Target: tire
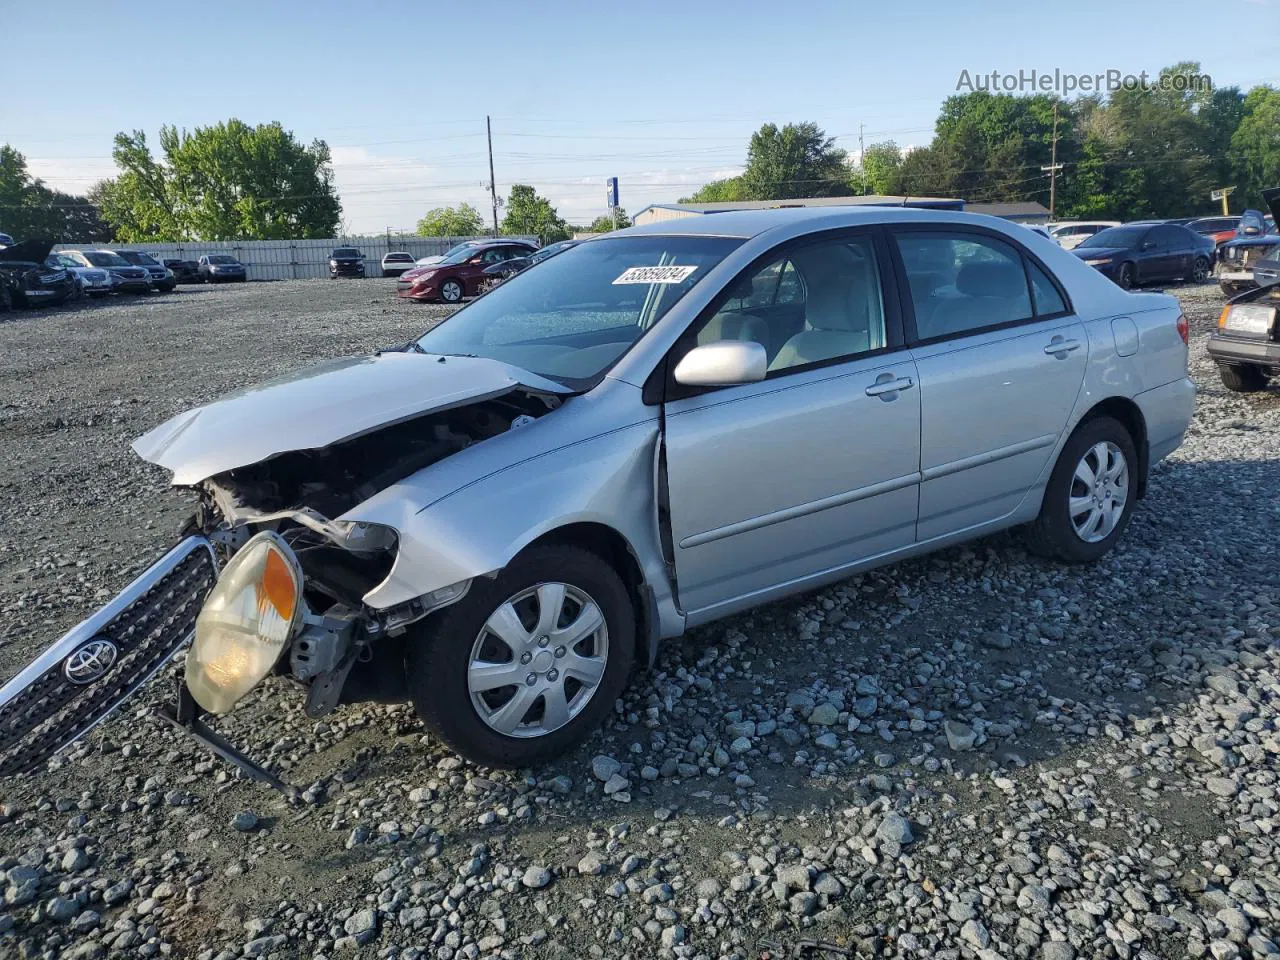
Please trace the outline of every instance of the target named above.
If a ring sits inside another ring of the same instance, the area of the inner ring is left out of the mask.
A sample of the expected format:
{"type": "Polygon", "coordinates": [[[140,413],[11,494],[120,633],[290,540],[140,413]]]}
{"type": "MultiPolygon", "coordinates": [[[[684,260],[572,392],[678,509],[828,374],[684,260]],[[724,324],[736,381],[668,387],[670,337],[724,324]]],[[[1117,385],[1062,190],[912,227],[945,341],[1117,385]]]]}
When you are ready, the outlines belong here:
{"type": "Polygon", "coordinates": [[[476,578],[465,598],[428,619],[408,644],[405,667],[410,698],[428,730],[453,750],[474,763],[503,768],[527,767],[563,754],[583,741],[613,709],[630,673],[635,641],[635,613],[629,594],[617,573],[594,553],[572,546],[541,546],[523,552],[494,579],[476,578]],[[567,645],[534,637],[548,576],[565,588],[559,612],[572,624],[589,601],[603,617],[595,632],[567,645]],[[566,721],[541,732],[538,728],[547,723],[548,698],[518,682],[472,693],[470,665],[475,657],[507,667],[516,677],[527,668],[539,689],[560,690],[567,705],[566,721]],[[512,600],[520,619],[509,622],[517,636],[514,647],[498,640],[487,625],[512,600]],[[566,671],[560,677],[554,664],[567,664],[573,654],[582,654],[581,665],[604,668],[593,688],[566,671]],[[502,709],[512,703],[524,705],[523,713],[502,718],[502,709]],[[510,726],[511,733],[499,732],[498,726],[510,726]],[[492,724],[481,716],[488,710],[492,724]]]}
{"type": "Polygon", "coordinates": [[[1223,294],[1229,298],[1233,297],[1240,292],[1239,288],[1235,283],[1220,282],[1220,287],[1223,294]]]}
{"type": "Polygon", "coordinates": [[[1134,268],[1132,263],[1126,262],[1121,264],[1115,282],[1123,289],[1128,290],[1133,288],[1134,284],[1134,268]]]}
{"type": "Polygon", "coordinates": [[[11,312],[14,308],[13,298],[10,288],[0,280],[0,312],[11,312]]]}
{"type": "Polygon", "coordinates": [[[1193,263],[1192,271],[1190,279],[1192,283],[1200,284],[1205,283],[1209,276],[1210,266],[1208,259],[1201,257],[1197,257],[1193,263]]]}
{"type": "Polygon", "coordinates": [[[1080,424],[1065,444],[1048,482],[1040,514],[1026,529],[1027,547],[1036,555],[1073,564],[1096,561],[1112,549],[1129,524],[1137,495],[1138,459],[1134,442],[1126,427],[1112,417],[1098,416],[1080,424]],[[1090,488],[1078,473],[1082,465],[1095,475],[1103,471],[1091,469],[1099,460],[1098,453],[1104,450],[1107,455],[1107,463],[1114,471],[1116,455],[1123,458],[1123,478],[1111,473],[1118,482],[1108,487],[1090,488]],[[1077,524],[1087,528],[1096,515],[1100,515],[1100,525],[1091,532],[1079,532],[1077,524]],[[1070,502],[1073,498],[1081,502],[1081,509],[1073,520],[1070,502]]]}
{"type": "Polygon", "coordinates": [[[446,303],[454,304],[460,303],[463,298],[465,292],[465,288],[462,281],[450,278],[442,282],[440,286],[440,298],[446,303]]]}
{"type": "Polygon", "coordinates": [[[1268,373],[1263,369],[1254,365],[1218,363],[1218,368],[1222,384],[1230,391],[1240,393],[1250,393],[1262,391],[1266,388],[1269,378],[1268,373]]]}

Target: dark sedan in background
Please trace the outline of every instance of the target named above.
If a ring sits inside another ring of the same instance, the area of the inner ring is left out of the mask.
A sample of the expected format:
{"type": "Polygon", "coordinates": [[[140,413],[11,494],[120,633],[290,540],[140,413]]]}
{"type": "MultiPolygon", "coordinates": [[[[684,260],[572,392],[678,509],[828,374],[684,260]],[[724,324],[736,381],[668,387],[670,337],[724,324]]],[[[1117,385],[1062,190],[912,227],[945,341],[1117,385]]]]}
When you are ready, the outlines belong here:
{"type": "Polygon", "coordinates": [[[197,283],[201,282],[197,261],[177,258],[162,258],[161,263],[173,273],[176,283],[197,283]]]}
{"type": "Polygon", "coordinates": [[[0,249],[0,311],[23,307],[58,304],[70,298],[77,290],[75,279],[68,270],[47,264],[53,245],[50,241],[26,240],[0,249]]]}
{"type": "Polygon", "coordinates": [[[247,278],[247,273],[245,265],[232,256],[227,254],[202,255],[198,261],[198,272],[202,282],[208,283],[225,282],[245,282],[247,278]]]}
{"type": "Polygon", "coordinates": [[[175,287],[177,282],[174,274],[156,258],[145,252],[132,250],[117,249],[113,252],[130,264],[142,268],[147,272],[153,288],[162,292],[171,292],[175,287]]]}
{"type": "Polygon", "coordinates": [[[577,245],[581,241],[572,239],[549,244],[526,256],[519,256],[492,264],[483,271],[485,275],[494,285],[528,268],[577,245]]]}
{"type": "Polygon", "coordinates": [[[1201,235],[1183,225],[1161,222],[1157,223],[1132,223],[1101,230],[1070,251],[1126,290],[1147,283],[1184,279],[1199,283],[1207,279],[1215,259],[1216,245],[1211,237],[1201,235]]]}
{"type": "Polygon", "coordinates": [[[356,248],[345,247],[335,249],[331,254],[329,261],[329,273],[331,280],[340,277],[349,277],[362,278],[366,275],[365,261],[362,253],[356,248]]]}

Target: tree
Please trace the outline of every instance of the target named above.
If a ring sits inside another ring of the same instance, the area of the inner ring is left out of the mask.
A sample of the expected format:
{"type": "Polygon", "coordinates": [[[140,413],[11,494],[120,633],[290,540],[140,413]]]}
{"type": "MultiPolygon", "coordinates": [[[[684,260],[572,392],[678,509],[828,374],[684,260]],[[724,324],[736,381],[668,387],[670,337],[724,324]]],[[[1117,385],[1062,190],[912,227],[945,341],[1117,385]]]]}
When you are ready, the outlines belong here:
{"type": "Polygon", "coordinates": [[[623,208],[617,207],[613,214],[602,215],[598,217],[586,228],[586,232],[602,233],[631,226],[632,222],[623,208]]]}
{"type": "Polygon", "coordinates": [[[329,148],[322,139],[305,146],[277,122],[250,127],[237,119],[188,132],[169,125],[160,129],[159,143],[165,159],[162,164],[152,154],[143,132],[116,135],[113,156],[121,176],[105,184],[102,190],[104,213],[122,239],[129,241],[231,240],[317,238],[334,236],[342,210],[333,182],[329,148]]]}
{"type": "Polygon", "coordinates": [[[453,237],[477,236],[485,232],[483,217],[478,210],[464,202],[455,207],[440,207],[430,210],[418,223],[416,229],[417,234],[422,236],[453,237]]]}
{"type": "Polygon", "coordinates": [[[511,189],[502,226],[502,233],[512,235],[536,235],[543,244],[570,238],[566,223],[547,199],[538,195],[532,185],[514,184],[511,189]]]}
{"type": "Polygon", "coordinates": [[[678,202],[687,203],[734,202],[749,199],[745,185],[741,177],[732,178],[710,181],[688,197],[683,198],[678,202]]]}
{"type": "Polygon", "coordinates": [[[1253,88],[1243,102],[1243,116],[1230,141],[1234,171],[1237,182],[1237,199],[1246,207],[1259,207],[1261,190],[1280,185],[1280,89],[1265,85],[1253,88]]]}
{"type": "Polygon", "coordinates": [[[869,193],[879,195],[896,195],[899,191],[899,177],[903,159],[902,154],[895,142],[891,140],[881,143],[874,143],[866,148],[861,158],[860,165],[864,184],[869,193]]]}
{"type": "Polygon", "coordinates": [[[752,135],[749,143],[746,169],[741,177],[745,191],[750,198],[764,200],[848,195],[852,192],[847,154],[815,123],[806,122],[779,127],[768,122],[752,135]]]}
{"type": "Polygon", "coordinates": [[[29,173],[24,156],[10,145],[0,146],[0,227],[17,238],[37,237],[58,242],[103,242],[111,239],[111,230],[101,221],[98,208],[89,197],[73,195],[50,189],[29,173]]]}

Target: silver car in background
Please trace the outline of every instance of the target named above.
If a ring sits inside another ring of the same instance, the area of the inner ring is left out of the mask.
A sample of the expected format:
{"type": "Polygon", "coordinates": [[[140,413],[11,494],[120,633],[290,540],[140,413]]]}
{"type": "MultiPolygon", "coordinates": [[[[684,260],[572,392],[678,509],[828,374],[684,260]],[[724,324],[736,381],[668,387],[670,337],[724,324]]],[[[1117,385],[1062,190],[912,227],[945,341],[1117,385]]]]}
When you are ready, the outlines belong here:
{"type": "Polygon", "coordinates": [[[294,374],[173,417],[134,442],[135,451],[201,497],[184,539],[111,604],[51,648],[0,693],[5,768],[30,770],[137,688],[194,634],[179,695],[164,716],[255,776],[285,786],[216,735],[202,717],[223,714],[272,673],[298,681],[311,718],[358,699],[411,700],[430,731],[465,756],[488,765],[527,766],[571,749],[610,713],[634,665],[652,664],[660,643],[713,620],[870,569],[1018,525],[1034,552],[1069,563],[1094,561],[1116,546],[1146,489],[1151,466],[1179,446],[1193,414],[1186,322],[1174,297],[1124,291],[1051,241],[1001,219],[940,211],[866,207],[733,212],[648,225],[589,240],[508,281],[407,345],[294,374]]]}

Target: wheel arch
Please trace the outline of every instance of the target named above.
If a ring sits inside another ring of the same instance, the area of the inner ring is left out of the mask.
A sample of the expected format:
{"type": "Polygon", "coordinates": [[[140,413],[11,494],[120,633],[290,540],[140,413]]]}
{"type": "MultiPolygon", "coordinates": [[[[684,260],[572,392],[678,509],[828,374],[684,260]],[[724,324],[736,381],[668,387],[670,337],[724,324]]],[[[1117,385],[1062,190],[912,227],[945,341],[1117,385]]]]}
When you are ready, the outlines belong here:
{"type": "Polygon", "coordinates": [[[636,618],[634,661],[651,667],[656,659],[660,639],[659,618],[655,597],[645,578],[638,555],[626,537],[617,529],[596,521],[574,521],[546,531],[527,543],[520,552],[539,546],[554,545],[574,546],[588,551],[610,565],[622,580],[631,598],[636,618]]]}
{"type": "Polygon", "coordinates": [[[1137,497],[1141,499],[1146,496],[1150,454],[1146,420],[1138,404],[1128,397],[1112,396],[1100,401],[1088,410],[1077,422],[1075,429],[1079,429],[1083,424],[1100,417],[1110,417],[1121,423],[1129,433],[1138,455],[1137,474],[1137,497]]]}

